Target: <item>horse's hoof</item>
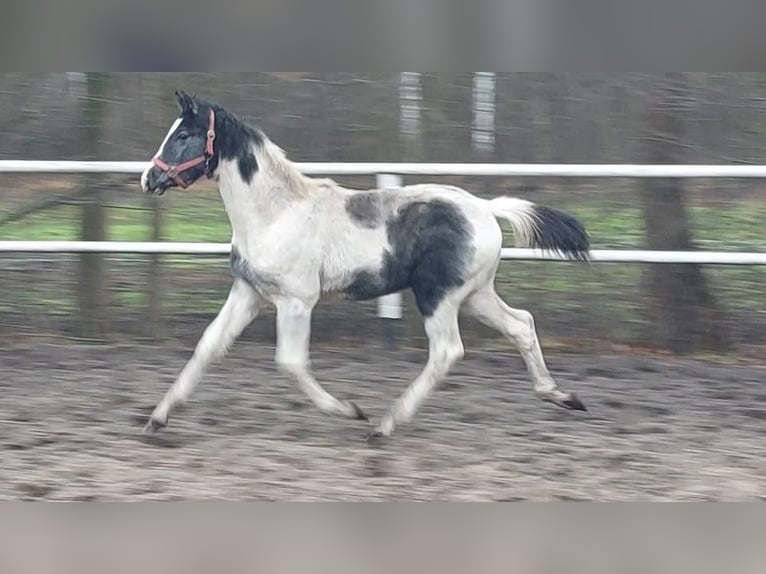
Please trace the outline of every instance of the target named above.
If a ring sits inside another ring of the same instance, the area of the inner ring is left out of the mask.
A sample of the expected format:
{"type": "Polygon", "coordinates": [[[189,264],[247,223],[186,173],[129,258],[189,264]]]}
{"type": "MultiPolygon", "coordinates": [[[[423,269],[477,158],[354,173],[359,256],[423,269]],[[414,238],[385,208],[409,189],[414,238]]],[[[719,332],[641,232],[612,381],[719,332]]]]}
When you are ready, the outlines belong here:
{"type": "Polygon", "coordinates": [[[559,404],[564,408],[570,410],[587,412],[587,408],[575,393],[570,393],[570,398],[563,400],[559,404]]]}
{"type": "Polygon", "coordinates": [[[152,417],[146,424],[143,429],[143,434],[147,435],[154,434],[167,427],[167,421],[163,422],[159,420],[152,417]]]}
{"type": "Polygon", "coordinates": [[[575,393],[571,392],[563,391],[559,389],[552,389],[554,390],[536,391],[538,397],[545,402],[549,402],[567,410],[582,411],[588,411],[584,404],[575,393]]]}
{"type": "Polygon", "coordinates": [[[346,404],[351,408],[353,412],[350,418],[357,420],[361,420],[364,421],[369,422],[369,418],[359,406],[355,402],[351,401],[346,401],[346,404]]]}
{"type": "Polygon", "coordinates": [[[384,442],[387,437],[388,436],[381,431],[376,429],[370,432],[366,435],[366,442],[371,445],[378,446],[384,442]]]}

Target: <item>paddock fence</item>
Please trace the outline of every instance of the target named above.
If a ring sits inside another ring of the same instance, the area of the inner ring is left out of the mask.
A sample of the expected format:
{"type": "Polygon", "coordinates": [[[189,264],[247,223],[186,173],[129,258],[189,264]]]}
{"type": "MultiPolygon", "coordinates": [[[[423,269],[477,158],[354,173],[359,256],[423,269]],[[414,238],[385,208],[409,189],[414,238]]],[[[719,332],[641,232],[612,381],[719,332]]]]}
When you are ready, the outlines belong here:
{"type": "MultiPolygon", "coordinates": [[[[471,163],[296,163],[304,174],[318,176],[375,176],[378,188],[389,188],[401,185],[403,176],[451,176],[540,178],[637,178],[766,179],[766,165],[652,165],[630,164],[493,164],[471,163]]],[[[89,241],[0,241],[0,254],[74,254],[93,253],[158,256],[170,255],[228,256],[230,245],[223,243],[89,241]]],[[[592,263],[695,264],[730,266],[766,266],[766,252],[724,251],[654,251],[630,249],[597,249],[592,252],[592,263]]],[[[137,176],[148,166],[146,162],[24,161],[0,160],[0,174],[119,174],[137,176]]],[[[563,261],[561,256],[531,249],[504,248],[501,255],[504,260],[530,261],[563,261]]],[[[377,316],[386,319],[403,319],[403,307],[401,293],[380,298],[377,305],[377,316]]]]}

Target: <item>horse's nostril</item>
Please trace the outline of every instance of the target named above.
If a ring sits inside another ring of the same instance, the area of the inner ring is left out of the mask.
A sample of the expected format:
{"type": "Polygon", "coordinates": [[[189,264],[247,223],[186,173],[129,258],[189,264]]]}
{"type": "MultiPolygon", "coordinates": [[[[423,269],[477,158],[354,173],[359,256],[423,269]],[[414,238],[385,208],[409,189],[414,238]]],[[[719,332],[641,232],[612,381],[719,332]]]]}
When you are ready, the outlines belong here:
{"type": "Polygon", "coordinates": [[[148,171],[147,176],[147,180],[149,187],[154,188],[161,183],[162,177],[164,174],[154,167],[148,171]]]}

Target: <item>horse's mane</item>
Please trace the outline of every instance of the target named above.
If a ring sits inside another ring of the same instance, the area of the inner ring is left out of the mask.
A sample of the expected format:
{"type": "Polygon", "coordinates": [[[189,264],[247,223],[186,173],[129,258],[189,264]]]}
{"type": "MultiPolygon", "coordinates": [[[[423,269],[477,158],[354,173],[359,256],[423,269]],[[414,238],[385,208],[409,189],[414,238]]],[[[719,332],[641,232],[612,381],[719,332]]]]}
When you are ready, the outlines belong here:
{"type": "Polygon", "coordinates": [[[260,132],[263,139],[263,144],[257,148],[260,154],[259,159],[266,159],[273,172],[287,184],[288,191],[296,196],[304,197],[324,191],[341,189],[336,181],[327,177],[319,178],[306,176],[299,170],[293,162],[288,159],[284,150],[260,132]]]}
{"type": "Polygon", "coordinates": [[[235,114],[217,104],[206,102],[219,114],[223,116],[228,128],[234,130],[241,130],[254,145],[256,153],[256,158],[261,169],[267,170],[284,182],[289,193],[298,196],[307,196],[319,181],[303,175],[293,162],[288,159],[284,150],[270,140],[260,128],[249,125],[235,114]]]}
{"type": "Polygon", "coordinates": [[[290,193],[299,196],[309,196],[313,187],[316,182],[302,173],[287,157],[283,149],[264,136],[263,145],[258,146],[258,156],[259,162],[266,161],[267,165],[275,175],[284,181],[290,193]]]}

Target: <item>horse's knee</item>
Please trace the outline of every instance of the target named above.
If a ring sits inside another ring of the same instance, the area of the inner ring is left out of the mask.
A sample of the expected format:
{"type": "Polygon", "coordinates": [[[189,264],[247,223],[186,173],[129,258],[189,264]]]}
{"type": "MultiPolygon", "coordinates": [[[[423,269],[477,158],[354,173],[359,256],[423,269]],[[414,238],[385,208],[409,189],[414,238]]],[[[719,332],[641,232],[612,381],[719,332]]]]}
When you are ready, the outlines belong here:
{"type": "Polygon", "coordinates": [[[196,360],[205,364],[221,360],[226,354],[228,350],[228,345],[216,338],[218,334],[212,327],[208,327],[196,347],[193,354],[196,360]]]}

